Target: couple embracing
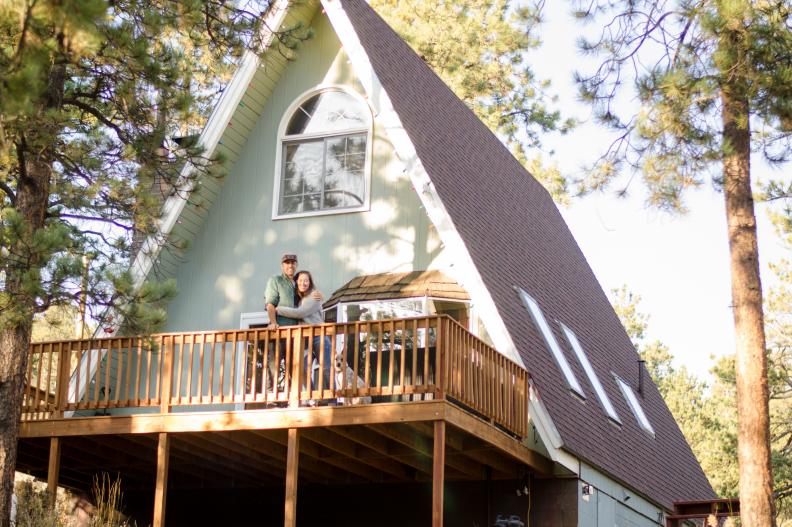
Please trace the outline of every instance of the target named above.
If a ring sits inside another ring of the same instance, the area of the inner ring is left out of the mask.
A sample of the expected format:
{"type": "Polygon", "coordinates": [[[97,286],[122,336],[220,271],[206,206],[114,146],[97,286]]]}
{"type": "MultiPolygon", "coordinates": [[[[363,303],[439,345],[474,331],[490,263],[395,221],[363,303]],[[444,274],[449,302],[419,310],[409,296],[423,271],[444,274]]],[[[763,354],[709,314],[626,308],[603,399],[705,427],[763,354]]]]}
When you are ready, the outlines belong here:
{"type": "MultiPolygon", "coordinates": [[[[266,285],[265,296],[266,308],[270,323],[267,329],[275,329],[281,326],[288,326],[300,324],[320,324],[324,322],[322,312],[322,295],[315,287],[311,273],[305,270],[296,272],[298,262],[297,255],[292,253],[284,253],[281,258],[281,274],[270,277],[266,285]]],[[[306,370],[312,359],[319,360],[320,349],[323,350],[325,367],[323,373],[325,389],[330,386],[330,365],[332,358],[332,348],[330,336],[326,336],[323,343],[320,337],[316,335],[313,339],[313,358],[306,357],[306,370]]]]}

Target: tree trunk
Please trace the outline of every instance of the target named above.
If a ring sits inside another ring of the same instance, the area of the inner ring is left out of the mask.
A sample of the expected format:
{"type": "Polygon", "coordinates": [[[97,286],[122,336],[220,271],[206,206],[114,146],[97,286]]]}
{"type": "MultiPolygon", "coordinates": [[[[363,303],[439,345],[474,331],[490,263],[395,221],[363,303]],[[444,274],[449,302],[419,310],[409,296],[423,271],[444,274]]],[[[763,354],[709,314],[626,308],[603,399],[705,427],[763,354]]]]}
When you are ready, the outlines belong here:
{"type": "MultiPolygon", "coordinates": [[[[39,299],[32,296],[26,283],[39,277],[30,275],[30,271],[41,269],[49,255],[37,252],[35,243],[30,243],[37,231],[45,227],[47,208],[53,170],[51,146],[59,130],[43,128],[30,130],[28,135],[17,138],[18,157],[21,161],[20,175],[17,181],[15,208],[25,222],[18,239],[12,241],[2,269],[6,272],[4,292],[11,301],[4,314],[4,323],[0,329],[0,479],[0,527],[10,527],[10,513],[17,454],[17,443],[33,318],[39,299]]],[[[48,72],[48,87],[41,100],[41,114],[59,109],[62,105],[65,71],[64,64],[54,64],[48,72]]],[[[58,41],[62,44],[63,37],[59,35],[58,41]]]]}
{"type": "Polygon", "coordinates": [[[2,478],[0,485],[0,510],[4,511],[0,516],[0,527],[6,527],[10,524],[9,517],[13,490],[17,451],[17,441],[28,357],[28,351],[30,340],[30,325],[1,331],[0,336],[0,469],[2,478]]]}
{"type": "Polygon", "coordinates": [[[756,222],[750,176],[750,132],[748,99],[738,87],[726,86],[722,88],[724,155],[723,163],[724,179],[724,191],[730,253],[733,311],[736,341],[736,378],[738,421],[739,490],[742,524],[748,527],[769,527],[774,525],[769,430],[769,397],[761,283],[760,279],[756,222]]]}

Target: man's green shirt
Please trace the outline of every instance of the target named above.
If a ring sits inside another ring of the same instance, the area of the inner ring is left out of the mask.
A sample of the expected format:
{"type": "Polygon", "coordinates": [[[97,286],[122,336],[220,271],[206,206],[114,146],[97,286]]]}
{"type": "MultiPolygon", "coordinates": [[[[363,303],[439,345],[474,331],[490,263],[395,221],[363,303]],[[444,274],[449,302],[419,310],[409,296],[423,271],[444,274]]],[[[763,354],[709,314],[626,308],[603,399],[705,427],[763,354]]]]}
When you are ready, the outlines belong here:
{"type": "MultiPolygon", "coordinates": [[[[275,306],[296,307],[294,303],[295,289],[293,281],[283,274],[271,276],[267,283],[265,293],[265,304],[271,304],[275,306]]],[[[294,319],[277,315],[276,320],[279,325],[295,325],[299,322],[294,319]]]]}

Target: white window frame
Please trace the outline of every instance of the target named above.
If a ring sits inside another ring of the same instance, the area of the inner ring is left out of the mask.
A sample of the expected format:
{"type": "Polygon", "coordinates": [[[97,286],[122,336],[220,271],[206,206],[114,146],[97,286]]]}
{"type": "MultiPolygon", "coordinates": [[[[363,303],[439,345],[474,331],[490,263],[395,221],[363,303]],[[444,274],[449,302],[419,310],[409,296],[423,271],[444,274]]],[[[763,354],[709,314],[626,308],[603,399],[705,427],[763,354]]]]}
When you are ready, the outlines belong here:
{"type": "Polygon", "coordinates": [[[569,327],[564,324],[559,322],[562,329],[577,358],[584,370],[602,406],[609,418],[617,423],[621,424],[619,417],[591,364],[576,335],[569,327]]]}
{"type": "Polygon", "coordinates": [[[260,312],[249,312],[241,313],[240,318],[240,329],[249,329],[253,325],[265,325],[269,324],[269,319],[268,314],[265,310],[260,312]]]}
{"type": "Polygon", "coordinates": [[[639,401],[631,387],[620,377],[616,373],[612,373],[636,419],[641,428],[655,438],[655,432],[639,401]]]}
{"type": "Polygon", "coordinates": [[[368,211],[371,205],[371,170],[373,146],[373,113],[367,99],[349,86],[333,84],[322,84],[305,92],[295,99],[284,113],[279,124],[275,159],[272,220],[341,214],[368,211]],[[279,213],[281,182],[283,168],[282,163],[284,143],[295,140],[306,140],[349,135],[358,133],[367,133],[366,154],[364,165],[364,200],[361,206],[353,208],[332,209],[284,214],[279,213]],[[331,91],[342,92],[351,96],[357,100],[368,109],[369,124],[366,128],[353,128],[337,132],[313,133],[294,135],[286,135],[286,130],[293,115],[302,104],[312,97],[331,91]]]}
{"type": "Polygon", "coordinates": [[[565,379],[571,391],[583,399],[586,399],[583,389],[576,377],[543,313],[537,301],[521,288],[516,288],[524,305],[533,319],[535,324],[557,364],[565,379]]]}

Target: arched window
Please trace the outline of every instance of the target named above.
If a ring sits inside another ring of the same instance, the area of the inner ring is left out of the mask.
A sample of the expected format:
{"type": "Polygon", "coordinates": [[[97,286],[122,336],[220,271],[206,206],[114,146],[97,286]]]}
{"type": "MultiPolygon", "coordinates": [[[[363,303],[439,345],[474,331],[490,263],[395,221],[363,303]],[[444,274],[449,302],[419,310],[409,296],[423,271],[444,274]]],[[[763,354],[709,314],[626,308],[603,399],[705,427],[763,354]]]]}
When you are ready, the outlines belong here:
{"type": "Polygon", "coordinates": [[[371,132],[371,113],[367,105],[360,97],[337,88],[327,88],[317,92],[312,92],[298,99],[286,115],[281,125],[279,161],[277,171],[274,205],[274,218],[366,210],[369,205],[369,175],[371,132]]]}

